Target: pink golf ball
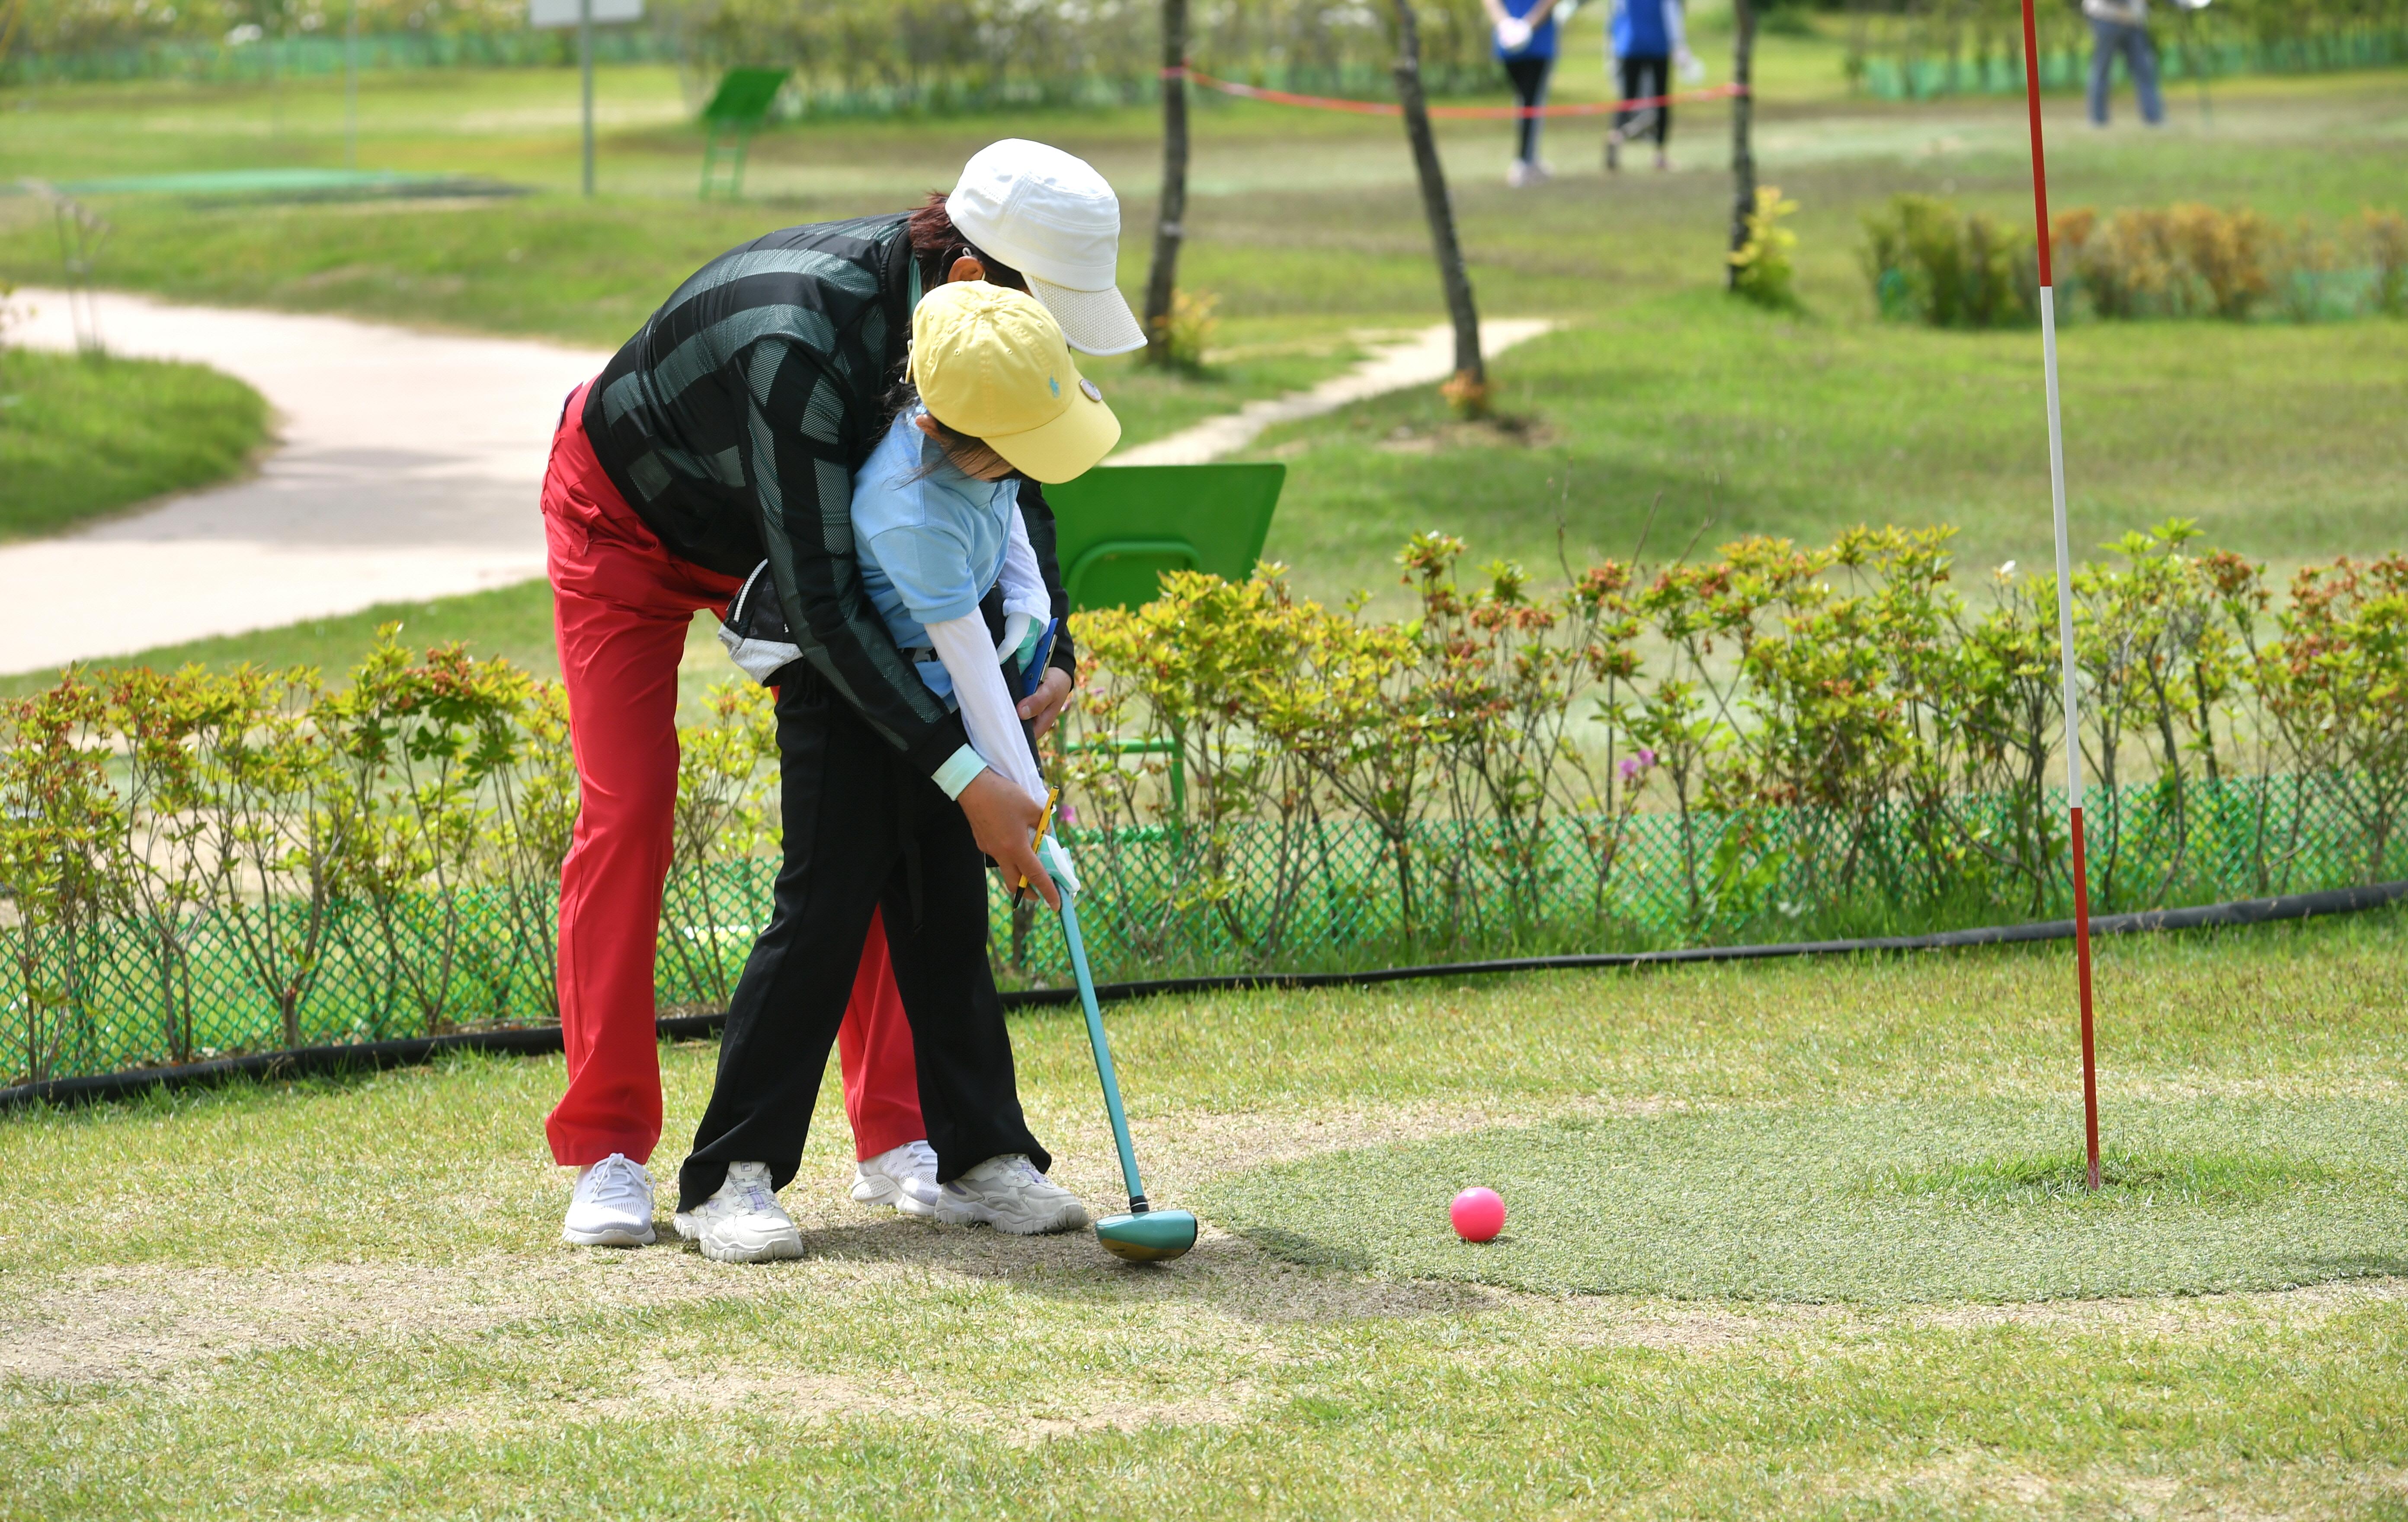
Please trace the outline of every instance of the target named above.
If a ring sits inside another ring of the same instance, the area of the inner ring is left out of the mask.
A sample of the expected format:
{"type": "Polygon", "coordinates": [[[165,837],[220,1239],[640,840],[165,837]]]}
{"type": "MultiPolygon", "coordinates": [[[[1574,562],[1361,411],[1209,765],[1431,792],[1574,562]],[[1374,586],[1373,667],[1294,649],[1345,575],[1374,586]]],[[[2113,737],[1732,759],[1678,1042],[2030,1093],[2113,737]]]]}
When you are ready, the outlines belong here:
{"type": "Polygon", "coordinates": [[[1463,1240],[1476,1244],[1489,1243],[1500,1233],[1506,1219],[1506,1207],[1500,1196],[1495,1190],[1483,1187],[1473,1187],[1461,1191],[1452,1202],[1450,1215],[1453,1227],[1463,1240]]]}

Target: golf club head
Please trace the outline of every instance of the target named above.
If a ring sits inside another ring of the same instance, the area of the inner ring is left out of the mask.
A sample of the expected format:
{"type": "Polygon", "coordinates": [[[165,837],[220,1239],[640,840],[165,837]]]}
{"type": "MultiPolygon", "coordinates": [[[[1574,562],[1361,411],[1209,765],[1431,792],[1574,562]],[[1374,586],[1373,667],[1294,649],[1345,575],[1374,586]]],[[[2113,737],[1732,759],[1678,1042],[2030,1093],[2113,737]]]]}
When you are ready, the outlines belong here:
{"type": "Polygon", "coordinates": [[[1192,1213],[1182,1210],[1154,1210],[1141,1213],[1115,1215],[1096,1222],[1095,1230],[1099,1244],[1113,1256],[1131,1262],[1167,1261],[1182,1257],[1193,1247],[1197,1236],[1197,1220],[1192,1213]]]}

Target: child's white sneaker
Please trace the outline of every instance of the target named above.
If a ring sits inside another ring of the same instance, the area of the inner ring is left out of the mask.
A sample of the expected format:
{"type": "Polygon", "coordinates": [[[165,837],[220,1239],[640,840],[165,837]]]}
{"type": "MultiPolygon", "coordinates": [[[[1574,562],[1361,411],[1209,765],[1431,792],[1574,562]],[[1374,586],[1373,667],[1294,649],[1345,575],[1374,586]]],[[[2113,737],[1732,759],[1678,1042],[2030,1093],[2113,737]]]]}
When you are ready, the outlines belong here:
{"type": "Polygon", "coordinates": [[[941,1192],[936,1181],[938,1158],[926,1141],[916,1140],[858,1162],[850,1196],[855,1202],[871,1206],[888,1205],[908,1216],[933,1218],[941,1192]]]}
{"type": "Polygon", "coordinates": [[[692,1211],[677,1213],[673,1222],[681,1238],[696,1242],[705,1257],[719,1262],[746,1263],[801,1258],[803,1246],[799,1231],[770,1191],[768,1165],[758,1162],[730,1163],[720,1189],[692,1211]]]}
{"type": "Polygon", "coordinates": [[[936,1218],[948,1225],[987,1224],[1010,1234],[1039,1234],[1082,1229],[1090,1223],[1089,1214],[1076,1196],[1041,1174],[1025,1155],[1010,1154],[988,1159],[943,1187],[936,1218]]]}
{"type": "Polygon", "coordinates": [[[564,1223],[563,1241],[576,1245],[642,1246],[654,1242],[652,1183],[645,1167],[616,1152],[601,1161],[580,1168],[564,1223]]]}

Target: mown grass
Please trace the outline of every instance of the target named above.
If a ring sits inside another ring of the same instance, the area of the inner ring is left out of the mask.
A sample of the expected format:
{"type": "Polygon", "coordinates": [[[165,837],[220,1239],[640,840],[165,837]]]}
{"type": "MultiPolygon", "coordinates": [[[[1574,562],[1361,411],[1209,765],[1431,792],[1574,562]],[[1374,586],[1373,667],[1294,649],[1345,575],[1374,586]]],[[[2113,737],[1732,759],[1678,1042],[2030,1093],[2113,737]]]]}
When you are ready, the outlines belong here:
{"type": "Polygon", "coordinates": [[[1352,1151],[1226,1178],[1205,1195],[1206,1209],[1284,1258],[1414,1277],[1462,1279],[1544,1292],[1651,1292],[1800,1302],[2020,1301],[2277,1288],[2330,1279],[2408,1273],[2408,1106],[2395,1101],[2124,1100],[2114,1115],[2119,1136],[2147,1138],[2147,1151],[2119,1153],[2093,1194],[2062,1161],[2064,1137],[2080,1130],[2079,1104],[1951,1101],[1926,1094],[1905,1102],[1795,1111],[1749,1108],[1569,1120],[1352,1151]],[[1457,1242],[1445,1225],[1444,1202],[1474,1183],[1497,1188],[1509,1203],[1508,1233],[1487,1245],[1457,1242]]]}
{"type": "MultiPolygon", "coordinates": [[[[1393,548],[1408,529],[1447,527],[1477,548],[1553,569],[1559,521],[1570,553],[1628,553],[1652,512],[1654,553],[1746,531],[1814,538],[1858,520],[1958,524],[1971,565],[2045,558],[2047,489],[2035,335],[1933,332],[1875,320],[1857,263],[1861,217],[1902,190],[1945,195],[2018,224],[2029,212],[2023,121],[2012,99],[1904,107],[1845,98],[1831,39],[1770,38],[1757,146],[1764,174],[1799,201],[1800,320],[1741,309],[1717,293],[1728,195],[1722,109],[1683,109],[1672,176],[1597,174],[1595,121],[1549,128],[1559,180],[1535,194],[1502,186],[1503,128],[1448,122],[1441,134],[1483,311],[1555,318],[1568,328],[1496,367],[1502,404],[1532,425],[1512,434],[1446,427],[1431,395],[1397,395],[1262,441],[1294,466],[1268,548],[1318,597],[1389,586],[1393,548]]],[[[695,263],[768,225],[900,205],[950,178],[975,146],[1007,132],[1047,136],[1095,159],[1125,191],[1126,227],[1148,227],[1155,123],[1145,110],[792,127],[756,144],[751,205],[694,204],[685,186],[698,147],[666,71],[606,72],[605,196],[590,204],[554,192],[442,208],[188,205],[118,196],[105,278],[196,299],[346,310],[388,319],[615,345],[695,263]]],[[[2076,324],[2064,339],[2068,450],[2076,536],[2086,546],[2172,514],[2200,518],[2218,544],[2278,561],[2395,548],[2408,516],[2408,442],[2391,420],[2408,405],[2396,322],[2076,324]]],[[[1201,109],[1184,283],[1220,294],[1227,358],[1203,381],[1135,375],[1125,363],[1097,366],[1136,440],[1340,368],[1352,333],[1440,320],[1426,233],[1395,124],[1216,101],[1201,109]]],[[[2054,205],[2112,207],[2192,198],[2331,225],[2364,205],[2400,202],[2395,147],[2407,109],[2395,75],[2241,80],[2221,91],[2212,131],[2181,102],[2164,131],[2083,132],[2071,99],[2052,102],[2054,205]]],[[[289,91],[283,137],[267,133],[264,95],[153,85],[44,92],[0,148],[0,176],[334,159],[339,98],[316,83],[289,91]]],[[[574,109],[567,76],[543,72],[371,80],[364,164],[481,174],[550,188],[574,170],[574,109]]],[[[37,280],[56,258],[26,199],[0,235],[0,273],[37,280]]],[[[1568,54],[1561,98],[1595,95],[1603,80],[1588,44],[1568,54]]],[[[1142,283],[1147,242],[1125,237],[1123,287],[1142,283]]]]}
{"type": "Polygon", "coordinates": [[[268,410],[257,392],[232,377],[195,364],[109,358],[96,360],[0,347],[0,541],[49,534],[149,498],[212,484],[241,473],[268,437],[268,410]]]}
{"type": "MultiPolygon", "coordinates": [[[[1676,1262],[1604,1295],[1540,1294],[1283,1259],[1219,1230],[1166,1271],[1125,1271],[1082,1239],[1019,1241],[873,1216],[842,1201],[849,1154],[831,1092],[789,1203],[807,1227],[810,1257],[767,1270],[720,1269],[674,1245],[616,1254],[552,1246],[565,1186],[542,1155],[538,1122],[561,1081],[557,1060],[464,1060],[437,1068],[0,1118],[0,1434],[15,1459],[0,1515],[706,1515],[1326,1516],[2105,1515],[2190,1511],[2372,1517],[2397,1515],[2408,1459],[2408,1306],[2392,1277],[2292,1291],[1986,1306],[1961,1289],[1938,1304],[1677,1298],[1676,1262]]],[[[2056,948],[1156,1001],[1112,1011],[1124,1080],[1156,1197],[1202,1207],[1260,1163],[1297,1159],[1300,1181],[1337,1174],[1340,1150],[1382,1142],[1452,1146],[1549,1126],[1623,1137],[1654,1117],[1861,1138],[1872,1106],[1899,1105],[1903,1171],[1834,1169],[1830,1152],[1770,1145],[1750,1154],[1756,1193],[1844,1174],[1850,1190],[1821,1195],[1830,1254],[1869,1276],[1900,1273],[1899,1238],[1860,1214],[1872,1197],[1987,1220],[2050,1212],[2168,1243],[2170,1178],[2243,1231],[2286,1200],[2329,1205],[2334,1146],[2372,1153],[2401,1100],[2408,917],[2380,915],[2100,946],[2102,1100],[2114,1155],[2139,1170],[2112,1199],[2067,1201],[2057,1187],[2077,1141],[2068,958],[2056,948]]],[[[1078,1024],[1038,1014],[1012,1022],[1024,1098],[1065,1179],[1110,1204],[1111,1156],[1078,1024]]],[[[714,1045],[665,1046],[670,1167],[709,1088],[714,1045]]],[[[1510,1184],[1517,1239],[1586,1230],[1510,1184]]],[[[1341,1210],[1319,1221],[1323,1236],[1379,1246],[1385,1218],[1341,1210]]],[[[1398,1193],[1442,1248],[1445,1179],[1398,1193]]],[[[1744,1213],[1717,1216],[1727,1258],[1758,1246],[1744,1213]]],[[[1698,1197],[1748,1195],[1749,1183],[1698,1180],[1698,1197]]]]}

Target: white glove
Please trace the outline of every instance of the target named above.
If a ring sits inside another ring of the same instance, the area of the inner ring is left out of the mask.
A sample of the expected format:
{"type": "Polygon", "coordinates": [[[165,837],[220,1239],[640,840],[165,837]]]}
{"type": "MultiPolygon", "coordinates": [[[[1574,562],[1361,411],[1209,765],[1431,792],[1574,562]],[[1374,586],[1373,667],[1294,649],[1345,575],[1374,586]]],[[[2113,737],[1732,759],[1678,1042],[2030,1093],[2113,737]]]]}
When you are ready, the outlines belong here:
{"type": "Polygon", "coordinates": [[[1058,833],[1050,833],[1037,846],[1039,861],[1063,892],[1075,895],[1080,889],[1080,884],[1067,849],[1062,844],[1058,833]]]}
{"type": "Polygon", "coordinates": [[[1705,74],[1704,66],[1693,53],[1684,47],[1676,54],[1675,65],[1680,77],[1684,82],[1694,85],[1703,80],[1705,74]]]}
{"type": "Polygon", "coordinates": [[[999,663],[1017,659],[1024,666],[1047,620],[1029,612],[1013,609],[1006,612],[1003,636],[996,646],[996,659],[999,663]]]}
{"type": "Polygon", "coordinates": [[[1533,29],[1526,21],[1510,17],[1496,23],[1495,36],[1498,48],[1507,52],[1518,52],[1528,47],[1533,36],[1533,29]]]}

